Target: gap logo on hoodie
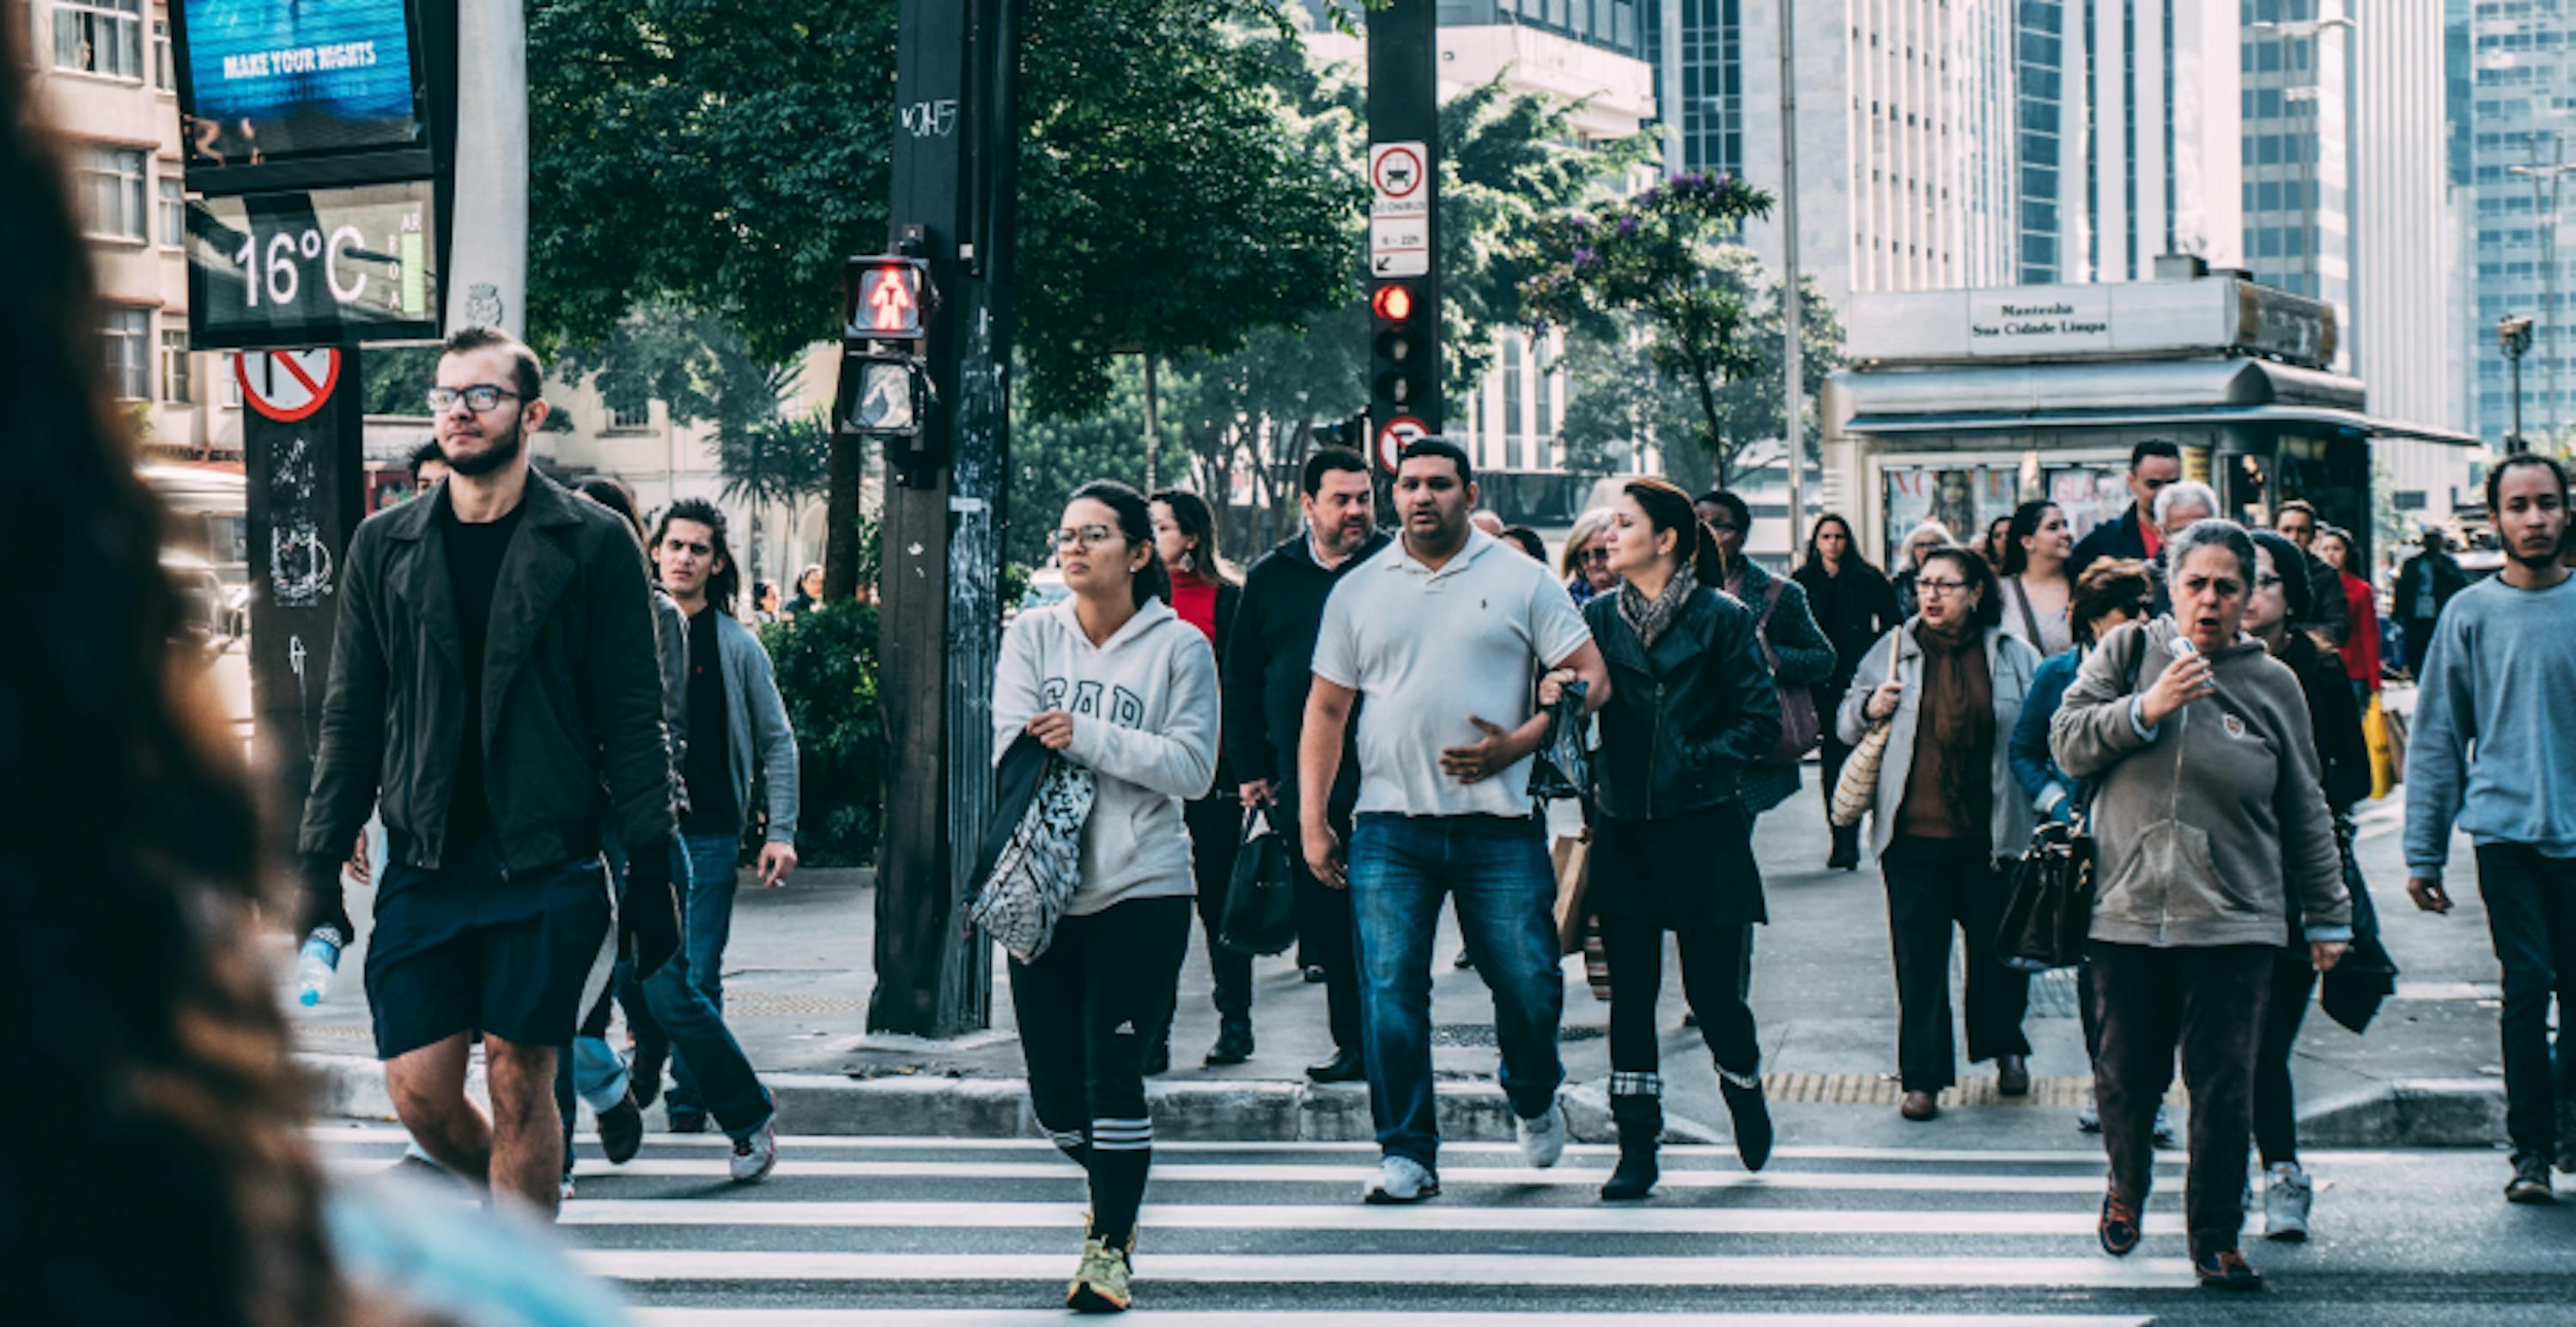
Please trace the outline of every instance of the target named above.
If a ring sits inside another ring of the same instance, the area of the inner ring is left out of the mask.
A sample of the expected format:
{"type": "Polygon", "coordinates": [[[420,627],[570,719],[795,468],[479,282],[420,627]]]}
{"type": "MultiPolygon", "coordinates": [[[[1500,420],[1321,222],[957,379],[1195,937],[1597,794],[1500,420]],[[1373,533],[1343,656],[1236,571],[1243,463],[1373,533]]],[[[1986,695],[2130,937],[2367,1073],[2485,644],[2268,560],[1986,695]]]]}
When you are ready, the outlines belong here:
{"type": "Polygon", "coordinates": [[[1105,687],[1102,682],[1090,680],[1075,681],[1057,677],[1045,679],[1041,685],[1041,693],[1046,707],[1085,717],[1098,717],[1118,726],[1129,728],[1142,727],[1146,706],[1142,697],[1122,686],[1105,687]],[[1112,702],[1105,712],[1101,707],[1101,699],[1105,689],[1112,702]],[[1071,703],[1065,702],[1068,688],[1072,691],[1071,703]]]}

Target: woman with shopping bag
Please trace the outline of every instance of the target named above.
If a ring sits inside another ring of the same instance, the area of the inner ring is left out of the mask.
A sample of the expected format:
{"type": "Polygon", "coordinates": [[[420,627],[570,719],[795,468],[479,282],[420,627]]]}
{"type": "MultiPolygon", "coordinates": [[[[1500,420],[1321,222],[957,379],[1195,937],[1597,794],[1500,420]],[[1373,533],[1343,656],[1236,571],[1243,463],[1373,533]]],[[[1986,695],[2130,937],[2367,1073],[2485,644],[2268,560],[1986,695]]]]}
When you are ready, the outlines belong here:
{"type": "Polygon", "coordinates": [[[1023,733],[1094,776],[1094,792],[1079,832],[1079,883],[1034,952],[1013,955],[1008,971],[1033,1112],[1053,1142],[1087,1171],[1092,1220],[1066,1305],[1085,1311],[1122,1310],[1130,1305],[1129,1263],[1153,1145],[1143,1074],[1153,1040],[1172,1015],[1177,978],[1189,940],[1194,878],[1182,803],[1204,795],[1213,780],[1220,720],[1216,669],[1207,638],[1169,607],[1170,581],[1157,554],[1146,498],[1124,484],[1097,480],[1075,491],[1051,537],[1070,596],[1019,617],[1004,635],[992,704],[997,752],[1005,755],[1023,733]]]}
{"type": "MultiPolygon", "coordinates": [[[[1597,919],[1611,987],[1611,1106],[1620,1141],[1620,1161],[1600,1193],[1609,1200],[1643,1198],[1659,1178],[1655,1152],[1662,1125],[1657,1009],[1666,933],[1678,938],[1684,992],[1715,1062],[1740,1158],[1749,1170],[1763,1168],[1772,1140],[1754,1019],[1739,990],[1752,925],[1767,920],[1739,776],[1779,740],[1780,708],[1757,638],[1755,612],[1711,587],[1721,571],[1717,548],[1682,490],[1657,478],[1627,483],[1602,534],[1621,584],[1587,603],[1583,614],[1612,674],[1611,698],[1598,713],[1602,744],[1592,762],[1595,803],[1584,904],[1597,919]]],[[[1570,674],[1558,673],[1542,683],[1541,702],[1552,706],[1570,674]]]]}

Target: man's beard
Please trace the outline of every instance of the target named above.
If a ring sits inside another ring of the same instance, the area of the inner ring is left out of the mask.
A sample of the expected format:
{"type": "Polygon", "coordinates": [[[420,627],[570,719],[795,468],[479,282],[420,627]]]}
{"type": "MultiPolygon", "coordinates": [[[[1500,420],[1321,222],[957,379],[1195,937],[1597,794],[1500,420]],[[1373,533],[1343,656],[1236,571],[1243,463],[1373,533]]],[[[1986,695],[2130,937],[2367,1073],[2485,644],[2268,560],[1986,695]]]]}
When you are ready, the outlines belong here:
{"type": "Polygon", "coordinates": [[[508,465],[520,456],[524,445],[523,430],[514,423],[504,440],[498,435],[491,435],[491,446],[479,453],[468,456],[459,455],[442,444],[441,451],[454,473],[468,477],[482,477],[508,465]]]}
{"type": "Polygon", "coordinates": [[[2560,563],[2567,545],[2567,537],[2563,530],[2560,540],[2538,555],[2527,556],[2517,549],[2508,547],[2507,555],[2510,560],[2530,571],[2544,571],[2560,563]]]}

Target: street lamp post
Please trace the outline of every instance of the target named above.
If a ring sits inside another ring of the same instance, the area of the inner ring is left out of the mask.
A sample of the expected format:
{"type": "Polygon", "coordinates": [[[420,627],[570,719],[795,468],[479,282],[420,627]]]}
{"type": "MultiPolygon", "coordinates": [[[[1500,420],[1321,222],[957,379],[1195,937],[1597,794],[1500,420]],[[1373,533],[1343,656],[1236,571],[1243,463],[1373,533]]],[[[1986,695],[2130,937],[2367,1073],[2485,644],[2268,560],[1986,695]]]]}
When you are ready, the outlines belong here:
{"type": "Polygon", "coordinates": [[[2500,317],[2497,327],[2497,341],[2509,365],[2512,430],[2507,440],[2509,450],[2519,450],[2523,448],[2520,361],[2532,343],[2532,321],[2529,316],[2510,316],[2500,317]]]}
{"type": "MultiPolygon", "coordinates": [[[[2560,181],[2576,164],[2565,162],[2565,136],[2554,137],[2553,163],[2508,167],[2509,173],[2530,178],[2533,184],[2535,224],[2540,236],[2544,291],[2540,314],[2540,341],[2548,377],[2546,420],[2549,439],[2554,443],[2564,422],[2559,365],[2565,358],[2564,332],[2557,308],[2557,240],[2560,223],[2560,181]],[[2542,203],[2542,181],[2547,181],[2547,204],[2542,203]]],[[[2516,392],[2517,412],[2519,407],[2519,388],[2516,392]]],[[[2517,415],[2516,433],[2521,432],[2517,415]]]]}

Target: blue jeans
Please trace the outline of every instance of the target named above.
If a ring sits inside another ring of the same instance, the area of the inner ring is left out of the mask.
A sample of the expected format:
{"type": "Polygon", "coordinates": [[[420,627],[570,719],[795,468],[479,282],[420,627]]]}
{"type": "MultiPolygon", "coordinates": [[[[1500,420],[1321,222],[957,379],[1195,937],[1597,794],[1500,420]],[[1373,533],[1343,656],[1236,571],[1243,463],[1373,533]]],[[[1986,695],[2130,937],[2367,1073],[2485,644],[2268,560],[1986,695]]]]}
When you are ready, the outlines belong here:
{"type": "MultiPolygon", "coordinates": [[[[717,841],[712,837],[685,836],[673,848],[673,874],[689,904],[684,947],[648,980],[637,981],[630,962],[620,962],[617,971],[618,990],[640,1041],[665,1043],[670,1049],[675,1082],[666,1107],[673,1116],[712,1116],[722,1130],[734,1138],[749,1137],[775,1113],[771,1100],[723,1018],[718,998],[696,977],[698,891],[691,881],[699,844],[717,841]]],[[[730,905],[733,858],[729,849],[723,856],[723,896],[730,905]]],[[[721,963],[722,938],[717,938],[715,962],[721,963]]]]}
{"type": "MultiPolygon", "coordinates": [[[[683,946],[688,978],[719,1016],[723,1009],[722,970],[724,952],[727,947],[738,873],[739,836],[683,834],[678,839],[685,852],[685,862],[675,862],[675,879],[682,883],[683,946]]],[[[708,1114],[696,1069],[686,1051],[674,1040],[671,1061],[673,1080],[667,1108],[675,1117],[708,1114]]]]}
{"type": "Polygon", "coordinates": [[[1438,1141],[1430,1043],[1431,956],[1443,895],[1454,894],[1465,945],[1475,970],[1492,992],[1503,1090],[1520,1118],[1536,1118],[1551,1108],[1564,1075],[1556,1044],[1564,996],[1553,910],[1555,880],[1539,821],[1486,816],[1416,817],[1372,813],[1358,816],[1347,855],[1364,1025],[1362,1044],[1381,1151],[1436,1169],[1438,1141]]]}

